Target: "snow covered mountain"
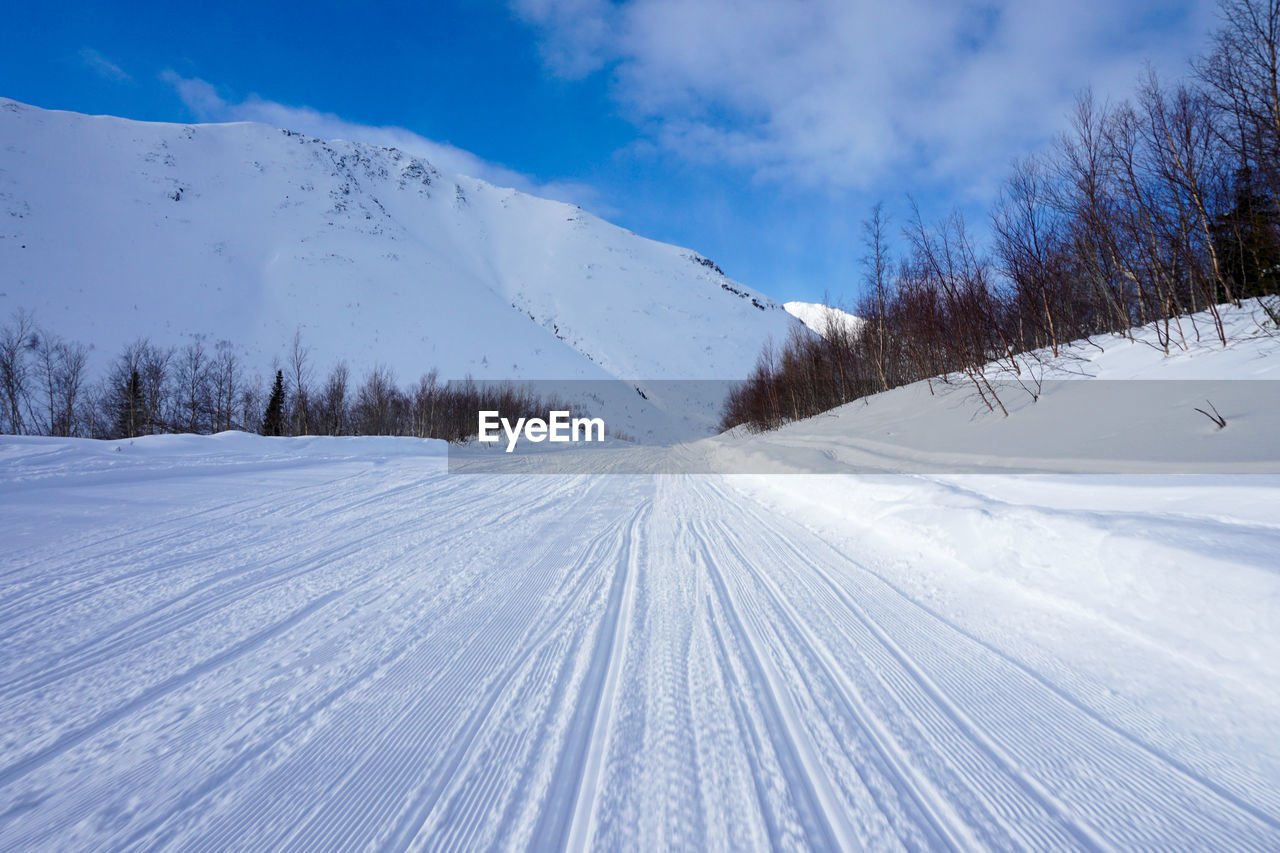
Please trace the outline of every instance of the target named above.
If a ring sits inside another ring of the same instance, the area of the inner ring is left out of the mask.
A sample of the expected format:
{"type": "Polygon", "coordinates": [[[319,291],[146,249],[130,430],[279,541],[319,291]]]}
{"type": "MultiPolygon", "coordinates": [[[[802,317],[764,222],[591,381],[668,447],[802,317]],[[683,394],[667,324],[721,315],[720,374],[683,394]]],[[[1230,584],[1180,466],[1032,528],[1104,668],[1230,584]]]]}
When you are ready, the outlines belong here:
{"type": "Polygon", "coordinates": [[[691,251],[640,237],[578,209],[447,172],[397,150],[310,137],[257,124],[187,125],[150,123],[45,110],[0,98],[0,316],[24,306],[48,329],[92,346],[100,368],[126,342],[143,335],[169,346],[203,334],[208,342],[230,341],[263,370],[300,329],[318,370],[344,357],[358,373],[380,361],[405,381],[436,367],[442,377],[588,379],[738,378],[746,375],[766,337],[782,338],[795,321],[775,302],[725,276],[713,262],[691,251]]]}
{"type": "Polygon", "coordinates": [[[819,303],[812,303],[797,301],[784,303],[784,309],[799,320],[807,327],[820,335],[824,335],[830,323],[834,321],[838,328],[843,328],[852,333],[856,333],[862,325],[862,319],[838,308],[819,303]]]}

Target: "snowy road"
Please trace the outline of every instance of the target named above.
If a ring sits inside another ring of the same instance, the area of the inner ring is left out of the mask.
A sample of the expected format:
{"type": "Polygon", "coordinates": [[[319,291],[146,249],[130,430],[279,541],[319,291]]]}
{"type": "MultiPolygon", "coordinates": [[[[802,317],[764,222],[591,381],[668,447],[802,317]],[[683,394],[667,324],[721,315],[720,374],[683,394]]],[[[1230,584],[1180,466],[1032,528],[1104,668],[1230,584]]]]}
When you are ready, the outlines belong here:
{"type": "MultiPolygon", "coordinates": [[[[859,535],[856,523],[820,519],[766,479],[701,476],[449,477],[436,450],[402,440],[344,456],[346,445],[214,437],[112,449],[7,438],[0,447],[0,849],[769,849],[1280,849],[1280,755],[1275,672],[1217,650],[1234,623],[1267,659],[1275,642],[1275,525],[1162,504],[1147,515],[1212,545],[1244,579],[1222,585],[1223,627],[1208,621],[1202,656],[1172,618],[1125,618],[1002,574],[990,551],[991,528],[1006,524],[1102,554],[1068,525],[1101,531],[1101,519],[1054,523],[1069,510],[960,492],[954,484],[900,478],[866,482],[867,506],[893,507],[913,537],[859,535]],[[923,510],[951,494],[950,528],[923,510]]],[[[1141,536],[1111,529],[1102,538],[1126,553],[1141,536]]],[[[1150,548],[1176,548],[1155,524],[1150,548]]],[[[1205,493],[1242,497],[1253,484],[1205,493]]],[[[1267,501],[1280,491],[1274,479],[1260,482],[1267,501]]]]}

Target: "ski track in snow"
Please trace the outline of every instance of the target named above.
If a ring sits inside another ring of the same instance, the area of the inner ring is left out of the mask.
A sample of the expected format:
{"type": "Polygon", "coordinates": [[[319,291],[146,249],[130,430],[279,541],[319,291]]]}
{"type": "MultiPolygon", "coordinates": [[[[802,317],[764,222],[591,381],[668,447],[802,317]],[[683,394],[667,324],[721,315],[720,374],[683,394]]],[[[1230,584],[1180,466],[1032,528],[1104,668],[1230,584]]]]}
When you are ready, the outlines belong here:
{"type": "Polygon", "coordinates": [[[0,849],[538,849],[1225,849],[1280,850],[1280,785],[1139,711],[1109,713],[1058,663],[989,643],[800,520],[766,509],[728,478],[713,476],[446,476],[440,457],[391,457],[296,460],[285,466],[180,467],[76,475],[75,462],[49,461],[49,477],[8,480],[1,495],[0,706],[0,849]]]}

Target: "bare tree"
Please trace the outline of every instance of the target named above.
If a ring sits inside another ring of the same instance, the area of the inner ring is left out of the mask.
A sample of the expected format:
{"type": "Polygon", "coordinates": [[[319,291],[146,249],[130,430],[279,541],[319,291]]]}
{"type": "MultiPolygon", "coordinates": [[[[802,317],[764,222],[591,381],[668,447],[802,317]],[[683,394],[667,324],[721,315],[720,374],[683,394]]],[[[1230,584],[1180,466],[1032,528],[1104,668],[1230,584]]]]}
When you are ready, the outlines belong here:
{"type": "Polygon", "coordinates": [[[339,361],[331,370],[325,384],[320,408],[322,420],[321,428],[324,433],[332,436],[349,434],[348,400],[349,370],[346,361],[339,361]]]}
{"type": "Polygon", "coordinates": [[[1280,0],[1220,0],[1219,5],[1219,26],[1212,34],[1212,51],[1194,63],[1196,75],[1216,111],[1214,128],[1233,157],[1232,209],[1218,219],[1216,241],[1221,246],[1223,273],[1239,296],[1261,296],[1260,305],[1274,323],[1280,323],[1280,311],[1274,298],[1265,298],[1280,293],[1280,0]]]}
{"type": "Polygon", "coordinates": [[[183,430],[190,433],[206,432],[207,418],[211,413],[210,364],[201,336],[197,335],[178,355],[175,380],[181,398],[182,424],[183,430]]]}
{"type": "Polygon", "coordinates": [[[1116,221],[1118,204],[1113,174],[1108,159],[1108,128],[1112,121],[1110,108],[1096,104],[1091,92],[1087,90],[1079,95],[1070,118],[1071,128],[1059,138],[1051,163],[1054,178],[1051,189],[1054,205],[1069,224],[1069,239],[1079,275],[1088,290],[1096,318],[1095,329],[1129,334],[1135,318],[1131,296],[1137,280],[1121,254],[1116,221]]]}
{"type": "Polygon", "coordinates": [[[863,335],[868,337],[868,347],[882,390],[889,390],[887,304],[889,292],[889,278],[892,262],[889,254],[886,231],[888,218],[884,211],[882,202],[878,202],[873,206],[870,218],[862,222],[864,250],[864,283],[867,289],[867,294],[858,313],[864,321],[863,335]]]}
{"type": "Polygon", "coordinates": [[[412,390],[411,398],[412,434],[421,438],[433,437],[437,428],[437,413],[440,407],[442,390],[438,383],[438,373],[434,369],[421,377],[412,390]]]}
{"type": "Polygon", "coordinates": [[[295,331],[289,354],[289,372],[292,388],[291,403],[293,435],[304,435],[309,433],[308,414],[312,373],[309,361],[310,349],[302,343],[301,328],[295,331]]]}
{"type": "Polygon", "coordinates": [[[1219,28],[1211,34],[1212,50],[1194,63],[1197,77],[1223,118],[1217,124],[1221,137],[1234,153],[1236,166],[1250,168],[1268,186],[1273,205],[1280,209],[1280,0],[1219,0],[1219,28]]]}
{"type": "Polygon", "coordinates": [[[1056,359],[1061,344],[1072,339],[1077,329],[1067,266],[1064,226],[1050,202],[1049,180],[1043,163],[1037,158],[1029,158],[1016,164],[1003,189],[992,219],[996,255],[1001,259],[1003,274],[1013,286],[1018,339],[1023,350],[1048,345],[1056,359]]]}
{"type": "Polygon", "coordinates": [[[265,382],[260,375],[255,375],[253,379],[245,381],[241,387],[238,400],[238,406],[241,428],[254,432],[263,421],[266,398],[265,382]]]}
{"type": "MultiPolygon", "coordinates": [[[[210,368],[210,382],[212,390],[213,430],[219,432],[235,428],[237,404],[242,390],[242,383],[240,362],[230,342],[223,340],[216,345],[216,354],[210,368]]],[[[240,423],[241,429],[249,429],[248,424],[240,423]]]]}
{"type": "Polygon", "coordinates": [[[88,350],[84,345],[78,342],[63,343],[60,355],[60,422],[65,435],[70,436],[80,436],[87,435],[85,423],[82,417],[82,392],[86,381],[88,358],[88,350]]]}
{"type": "Polygon", "coordinates": [[[357,434],[372,435],[395,435],[397,430],[397,411],[399,394],[393,374],[387,366],[377,363],[367,375],[358,391],[352,415],[357,434]]]}
{"type": "Polygon", "coordinates": [[[24,309],[20,308],[15,311],[11,321],[0,329],[0,391],[3,395],[3,421],[4,431],[14,434],[22,434],[28,430],[23,409],[30,409],[29,386],[30,365],[27,357],[36,345],[34,317],[24,309]]]}
{"type": "Polygon", "coordinates": [[[905,232],[912,249],[912,265],[918,278],[928,283],[929,293],[935,294],[940,304],[931,316],[932,326],[921,327],[918,332],[930,338],[935,348],[944,355],[944,374],[956,369],[969,379],[988,408],[999,408],[1004,415],[1008,413],[986,374],[987,363],[1003,356],[1012,370],[1020,370],[1011,348],[998,323],[999,309],[992,292],[989,263],[979,255],[962,218],[957,211],[935,227],[927,227],[915,207],[911,226],[905,232]]]}
{"type": "MultiPolygon", "coordinates": [[[[1213,108],[1207,98],[1183,84],[1166,93],[1151,70],[1138,92],[1145,119],[1151,171],[1164,190],[1161,195],[1171,227],[1164,238],[1176,255],[1186,281],[1185,292],[1192,312],[1202,307],[1194,299],[1198,293],[1214,321],[1219,338],[1226,344],[1225,332],[1216,305],[1223,300],[1239,304],[1228,277],[1224,273],[1213,236],[1214,222],[1226,208],[1229,169],[1213,123],[1213,108]]],[[[1183,295],[1175,290],[1175,299],[1183,295]]]]}
{"type": "Polygon", "coordinates": [[[80,343],[63,341],[55,332],[40,331],[35,334],[36,371],[42,390],[42,411],[39,427],[43,434],[68,438],[80,434],[79,399],[84,382],[88,356],[88,350],[80,343]]]}
{"type": "Polygon", "coordinates": [[[173,424],[179,420],[178,406],[173,395],[172,366],[174,351],[170,348],[158,347],[143,338],[133,344],[132,356],[136,361],[143,397],[143,421],[140,434],[159,434],[171,431],[173,424]]]}

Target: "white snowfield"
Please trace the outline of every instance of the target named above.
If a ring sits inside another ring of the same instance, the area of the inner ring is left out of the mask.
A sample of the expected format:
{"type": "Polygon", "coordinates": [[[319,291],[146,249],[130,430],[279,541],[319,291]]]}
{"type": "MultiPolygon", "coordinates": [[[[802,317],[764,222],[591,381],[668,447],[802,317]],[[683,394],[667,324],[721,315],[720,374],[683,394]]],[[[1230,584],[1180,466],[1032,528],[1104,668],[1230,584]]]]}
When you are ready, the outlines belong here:
{"type": "MultiPolygon", "coordinates": [[[[977,850],[1280,850],[1280,476],[913,476],[447,475],[442,443],[404,439],[268,439],[229,433],[109,442],[6,437],[0,449],[0,850],[176,849],[977,850]]],[[[748,443],[791,454],[804,423],[748,443]]],[[[1271,358],[1265,340],[1219,353],[1271,358]]],[[[1166,362],[1209,370],[1211,350],[1166,362]]]]}

